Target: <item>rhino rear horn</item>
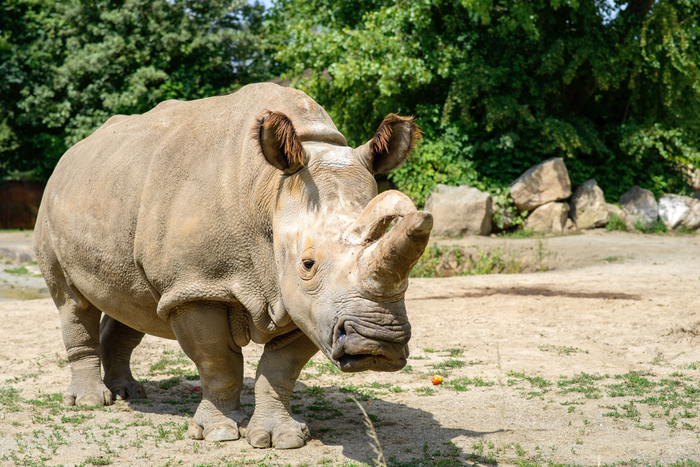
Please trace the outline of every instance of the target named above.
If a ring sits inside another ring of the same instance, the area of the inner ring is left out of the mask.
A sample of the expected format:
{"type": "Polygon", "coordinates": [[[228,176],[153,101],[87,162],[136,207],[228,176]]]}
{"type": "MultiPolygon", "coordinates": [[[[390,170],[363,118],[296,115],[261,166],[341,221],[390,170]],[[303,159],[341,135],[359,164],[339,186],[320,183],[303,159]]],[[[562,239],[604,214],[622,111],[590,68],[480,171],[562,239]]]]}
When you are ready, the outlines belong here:
{"type": "Polygon", "coordinates": [[[301,142],[291,121],[285,114],[278,112],[267,111],[259,122],[259,134],[258,136],[263,154],[266,159],[271,165],[288,174],[294,173],[301,169],[304,165],[304,154],[301,142]]]}
{"type": "Polygon", "coordinates": [[[390,113],[382,122],[371,140],[356,149],[360,155],[366,162],[368,167],[373,174],[380,174],[387,173],[404,163],[408,156],[415,148],[418,141],[421,137],[421,130],[414,122],[413,117],[403,117],[390,113]]]}
{"type": "Polygon", "coordinates": [[[433,224],[433,217],[429,212],[415,211],[406,216],[378,241],[367,247],[358,260],[358,267],[363,287],[373,294],[389,298],[403,295],[408,285],[408,277],[411,271],[423,253],[428,243],[433,224]]]}
{"type": "Polygon", "coordinates": [[[409,197],[399,191],[393,190],[388,190],[378,195],[370,201],[356,221],[348,227],[342,237],[342,239],[345,243],[356,245],[363,243],[367,245],[377,240],[384,235],[388,226],[395,218],[406,216],[412,212],[416,212],[415,206],[409,197]]]}

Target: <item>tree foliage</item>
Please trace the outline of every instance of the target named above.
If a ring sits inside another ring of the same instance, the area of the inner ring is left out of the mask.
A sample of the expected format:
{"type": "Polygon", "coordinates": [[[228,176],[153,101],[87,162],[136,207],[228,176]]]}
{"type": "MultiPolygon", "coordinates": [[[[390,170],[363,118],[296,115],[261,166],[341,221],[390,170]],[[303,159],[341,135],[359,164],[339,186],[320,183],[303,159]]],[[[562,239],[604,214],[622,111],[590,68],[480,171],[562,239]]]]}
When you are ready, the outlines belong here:
{"type": "Polygon", "coordinates": [[[196,99],[234,90],[247,82],[269,78],[273,72],[269,46],[261,39],[263,7],[238,0],[4,0],[0,5],[0,174],[42,179],[47,178],[58,160],[68,147],[89,135],[112,115],[142,113],[165,99],[196,99]]]}
{"type": "Polygon", "coordinates": [[[695,0],[424,0],[409,1],[370,0],[279,0],[274,15],[280,49],[276,57],[289,67],[288,77],[324,105],[349,140],[356,145],[367,140],[387,112],[415,114],[426,133],[425,143],[405,169],[392,175],[397,184],[420,202],[427,188],[413,181],[420,173],[429,153],[444,177],[464,170],[466,179],[477,175],[482,184],[493,187],[506,185],[530,166],[550,157],[564,156],[574,185],[595,177],[612,201],[635,183],[659,193],[689,190],[681,165],[700,162],[700,71],[700,6],[695,0]],[[459,150],[452,148],[455,128],[461,133],[459,150]]]}

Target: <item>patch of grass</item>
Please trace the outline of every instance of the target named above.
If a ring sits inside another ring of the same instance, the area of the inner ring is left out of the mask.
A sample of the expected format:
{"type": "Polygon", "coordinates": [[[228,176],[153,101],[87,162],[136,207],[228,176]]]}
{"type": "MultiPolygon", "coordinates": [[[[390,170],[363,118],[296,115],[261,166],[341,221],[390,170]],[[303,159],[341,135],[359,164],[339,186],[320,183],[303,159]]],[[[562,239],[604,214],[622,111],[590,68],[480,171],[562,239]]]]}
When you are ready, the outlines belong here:
{"type": "Polygon", "coordinates": [[[516,259],[514,255],[509,258],[504,258],[500,248],[497,248],[489,253],[479,249],[476,258],[469,257],[470,266],[466,272],[458,275],[481,275],[501,273],[510,274],[516,274],[522,271],[522,264],[516,259]]]}
{"type": "Polygon", "coordinates": [[[639,422],[640,418],[640,413],[635,406],[634,401],[630,401],[628,404],[619,406],[619,408],[623,410],[623,412],[618,411],[616,407],[612,412],[604,413],[603,416],[606,417],[611,417],[617,420],[621,418],[628,418],[639,422]]]}
{"type": "Polygon", "coordinates": [[[422,388],[417,388],[414,390],[420,394],[417,395],[422,396],[431,396],[437,394],[438,391],[436,389],[429,387],[420,387],[422,388]]]}
{"type": "Polygon", "coordinates": [[[631,371],[622,375],[615,375],[614,378],[622,382],[605,386],[609,388],[608,394],[610,397],[639,396],[643,395],[652,391],[657,384],[646,378],[645,376],[653,376],[652,373],[644,371],[631,371]]]}
{"type": "Polygon", "coordinates": [[[499,237],[517,239],[523,239],[530,238],[538,234],[531,229],[519,228],[514,230],[506,231],[497,234],[499,237]]]}
{"type": "Polygon", "coordinates": [[[486,381],[480,377],[469,378],[468,376],[464,378],[459,378],[450,380],[443,383],[444,387],[458,391],[469,391],[469,386],[480,387],[487,387],[494,386],[495,383],[491,381],[486,381]]]}
{"type": "Polygon", "coordinates": [[[163,381],[159,384],[159,388],[165,390],[170,389],[180,383],[180,377],[174,377],[163,381]]]}
{"type": "Polygon", "coordinates": [[[114,464],[112,460],[108,458],[106,459],[102,458],[88,457],[84,462],[85,464],[98,465],[107,465],[114,464]]]}
{"type": "Polygon", "coordinates": [[[561,355],[565,355],[569,356],[575,353],[583,353],[588,354],[588,351],[581,349],[577,347],[565,346],[556,346],[548,344],[538,346],[539,350],[546,352],[555,352],[561,355]]]}
{"type": "Polygon", "coordinates": [[[531,386],[542,389],[545,389],[551,386],[553,384],[551,382],[542,378],[538,376],[528,376],[524,373],[520,372],[515,372],[511,370],[507,372],[507,376],[510,376],[514,378],[519,378],[519,379],[528,381],[531,385],[531,386]]]}
{"type": "Polygon", "coordinates": [[[443,352],[447,352],[449,357],[462,357],[464,353],[463,349],[455,348],[451,349],[448,349],[443,352]]]}
{"type": "Polygon", "coordinates": [[[193,363],[182,351],[164,350],[163,353],[164,357],[149,366],[149,374],[170,374],[176,376],[189,376],[193,378],[196,374],[198,379],[197,371],[192,368],[193,363]],[[186,365],[190,368],[182,368],[179,365],[186,365]],[[178,365],[177,367],[171,368],[176,365],[178,365]]]}
{"type": "Polygon", "coordinates": [[[332,374],[339,375],[343,374],[341,370],[336,367],[336,366],[329,362],[317,363],[311,361],[306,364],[304,373],[300,379],[308,379],[315,378],[321,376],[325,374],[332,374]],[[312,373],[313,370],[316,373],[312,373]]]}
{"type": "Polygon", "coordinates": [[[522,263],[513,255],[506,257],[499,247],[492,251],[478,250],[477,254],[469,254],[459,247],[443,248],[436,244],[426,249],[411,273],[410,277],[447,277],[455,275],[461,276],[493,274],[503,273],[510,274],[522,272],[522,263]]]}
{"type": "Polygon", "coordinates": [[[674,232],[674,234],[679,235],[695,235],[696,231],[692,229],[685,225],[681,225],[681,226],[677,228],[674,232]]]}
{"type": "Polygon", "coordinates": [[[438,363],[427,365],[430,367],[437,370],[452,370],[464,367],[467,363],[463,360],[451,359],[446,360],[446,361],[438,363]]]}
{"type": "Polygon", "coordinates": [[[538,239],[538,244],[536,254],[536,270],[540,272],[544,272],[550,269],[544,263],[544,258],[552,253],[547,252],[546,248],[542,239],[538,239]]]}
{"type": "Polygon", "coordinates": [[[622,261],[623,259],[623,257],[619,256],[611,256],[604,258],[598,261],[610,263],[611,262],[615,262],[622,261]]]}
{"type": "Polygon", "coordinates": [[[436,243],[435,245],[426,247],[423,254],[416,265],[411,272],[409,277],[415,277],[419,278],[428,277],[438,277],[437,269],[441,262],[446,250],[441,248],[436,243]]]}
{"type": "Polygon", "coordinates": [[[581,374],[575,375],[570,379],[565,377],[556,382],[561,394],[574,393],[582,393],[586,398],[593,399],[600,398],[600,388],[595,386],[595,382],[609,377],[608,375],[590,374],[583,372],[581,374]]]}
{"type": "Polygon", "coordinates": [[[71,416],[67,415],[62,416],[61,421],[63,423],[69,423],[74,425],[78,425],[83,423],[88,420],[92,419],[96,416],[93,414],[81,414],[79,413],[71,416]]]}
{"type": "Polygon", "coordinates": [[[638,219],[635,223],[635,228],[640,231],[644,233],[656,234],[667,233],[668,229],[661,219],[658,219],[655,225],[648,227],[644,226],[638,219]]]}
{"type": "Polygon", "coordinates": [[[359,400],[363,401],[367,401],[371,399],[374,395],[372,391],[367,391],[353,384],[349,384],[351,385],[347,385],[339,387],[339,390],[341,393],[350,394],[359,400]]]}
{"type": "Polygon", "coordinates": [[[58,415],[63,409],[63,395],[60,393],[53,393],[51,394],[40,394],[37,399],[26,400],[26,403],[38,407],[42,407],[51,409],[51,415],[58,415]]]}
{"type": "Polygon", "coordinates": [[[10,269],[6,269],[5,272],[15,275],[25,275],[30,273],[28,269],[23,266],[21,266],[16,268],[10,269]]]}
{"type": "Polygon", "coordinates": [[[19,395],[20,391],[16,388],[9,386],[11,387],[0,387],[0,404],[4,406],[8,411],[13,412],[17,412],[21,410],[17,404],[23,400],[19,395]]]}
{"type": "Polygon", "coordinates": [[[611,214],[608,222],[605,227],[607,231],[627,231],[627,227],[626,225],[617,214],[611,214]]]}

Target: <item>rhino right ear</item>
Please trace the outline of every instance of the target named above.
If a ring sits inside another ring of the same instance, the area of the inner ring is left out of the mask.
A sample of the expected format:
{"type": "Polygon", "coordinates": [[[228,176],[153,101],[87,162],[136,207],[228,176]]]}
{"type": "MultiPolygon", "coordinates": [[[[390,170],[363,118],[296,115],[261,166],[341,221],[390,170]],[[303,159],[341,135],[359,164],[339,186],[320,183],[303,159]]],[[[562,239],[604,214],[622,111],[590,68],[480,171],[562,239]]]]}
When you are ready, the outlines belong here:
{"type": "Polygon", "coordinates": [[[403,117],[390,113],[383,121],[372,139],[368,143],[356,149],[364,160],[368,163],[368,167],[373,174],[380,174],[387,173],[404,163],[410,153],[415,149],[417,141],[421,138],[421,131],[415,123],[413,117],[403,117]]]}
{"type": "Polygon", "coordinates": [[[263,117],[259,120],[259,132],[256,136],[258,137],[264,157],[271,165],[287,174],[292,174],[301,169],[304,165],[304,157],[303,148],[300,140],[291,121],[285,114],[278,112],[267,111],[263,117]]]}

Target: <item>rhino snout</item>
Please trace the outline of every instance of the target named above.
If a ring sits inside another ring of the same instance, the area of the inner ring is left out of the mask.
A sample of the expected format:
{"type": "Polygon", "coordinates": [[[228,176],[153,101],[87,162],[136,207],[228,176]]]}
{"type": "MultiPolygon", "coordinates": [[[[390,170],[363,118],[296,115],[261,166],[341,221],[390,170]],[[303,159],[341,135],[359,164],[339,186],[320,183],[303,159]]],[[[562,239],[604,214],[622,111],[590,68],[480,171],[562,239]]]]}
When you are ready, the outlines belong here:
{"type": "Polygon", "coordinates": [[[338,319],[333,336],[332,358],[337,362],[340,369],[345,372],[356,372],[368,370],[381,371],[397,371],[404,367],[409,354],[408,343],[410,339],[410,325],[404,314],[401,320],[397,320],[394,316],[391,323],[378,323],[374,320],[351,316],[344,316],[338,319]]]}

